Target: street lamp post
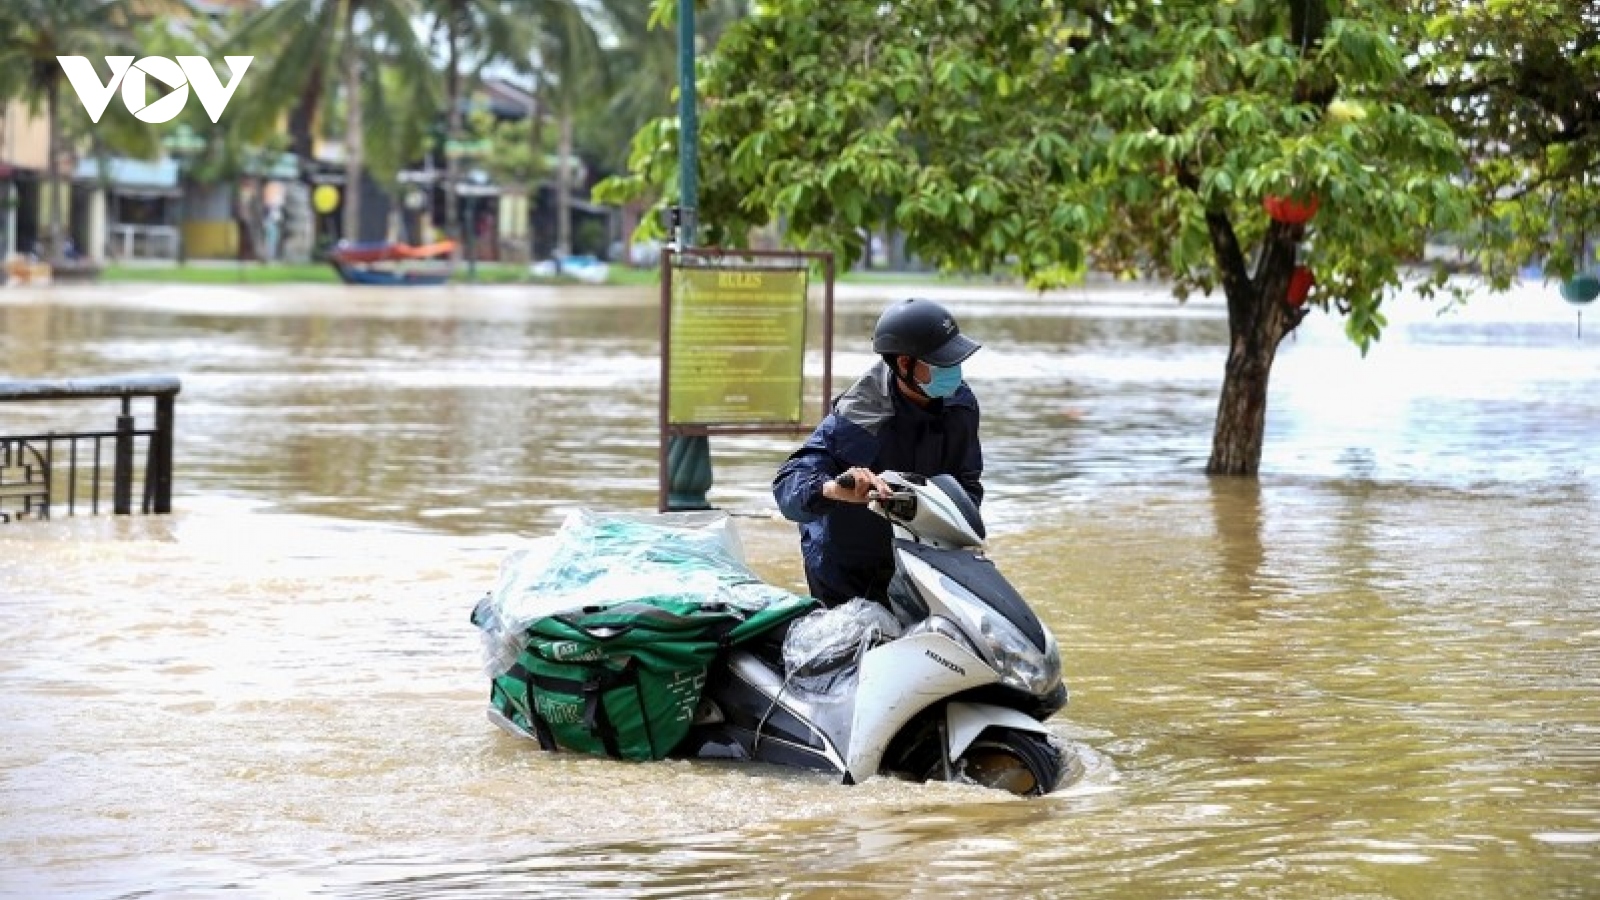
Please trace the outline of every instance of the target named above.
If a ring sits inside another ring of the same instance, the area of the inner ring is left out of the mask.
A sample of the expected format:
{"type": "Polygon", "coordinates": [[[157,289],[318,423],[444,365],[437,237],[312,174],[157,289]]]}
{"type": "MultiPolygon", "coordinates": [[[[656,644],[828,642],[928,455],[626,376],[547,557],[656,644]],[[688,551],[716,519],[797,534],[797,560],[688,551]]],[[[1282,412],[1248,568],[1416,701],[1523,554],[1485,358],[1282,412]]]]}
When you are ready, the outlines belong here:
{"type": "Polygon", "coordinates": [[[206,145],[205,140],[186,124],[180,123],[175,130],[163,139],[162,144],[167,153],[171,155],[177,164],[179,193],[177,231],[177,261],[180,266],[186,264],[187,252],[184,230],[187,207],[187,193],[188,161],[198,154],[206,145]]]}
{"type": "MultiPolygon", "coordinates": [[[[696,246],[698,177],[698,129],[696,105],[695,60],[695,17],[694,0],[678,0],[679,123],[679,170],[680,206],[677,212],[676,243],[681,249],[696,246]]],[[[706,493],[714,480],[708,436],[702,435],[671,435],[668,441],[667,456],[667,509],[672,510],[709,509],[706,493]]]]}
{"type": "Polygon", "coordinates": [[[696,243],[698,176],[698,131],[695,68],[695,17],[694,0],[678,0],[679,115],[680,123],[679,172],[681,217],[680,241],[683,247],[693,247],[696,243]]]}

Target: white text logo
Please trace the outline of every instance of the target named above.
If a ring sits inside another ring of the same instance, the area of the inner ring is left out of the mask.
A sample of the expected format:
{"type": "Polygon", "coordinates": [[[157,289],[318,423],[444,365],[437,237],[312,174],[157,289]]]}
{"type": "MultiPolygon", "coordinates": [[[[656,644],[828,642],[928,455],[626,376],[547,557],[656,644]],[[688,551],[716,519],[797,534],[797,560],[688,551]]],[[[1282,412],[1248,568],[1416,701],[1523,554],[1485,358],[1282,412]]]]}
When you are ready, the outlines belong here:
{"type": "Polygon", "coordinates": [[[111,72],[111,81],[103,83],[88,58],[80,56],[57,56],[58,61],[93,122],[98,122],[120,84],[124,104],[141,121],[154,124],[168,122],[178,115],[186,105],[192,86],[213,124],[218,121],[248,67],[254,56],[224,56],[231,78],[224,86],[207,58],[198,56],[158,57],[109,56],[105,58],[111,72]],[[147,77],[165,86],[169,92],[147,105],[147,77]]]}

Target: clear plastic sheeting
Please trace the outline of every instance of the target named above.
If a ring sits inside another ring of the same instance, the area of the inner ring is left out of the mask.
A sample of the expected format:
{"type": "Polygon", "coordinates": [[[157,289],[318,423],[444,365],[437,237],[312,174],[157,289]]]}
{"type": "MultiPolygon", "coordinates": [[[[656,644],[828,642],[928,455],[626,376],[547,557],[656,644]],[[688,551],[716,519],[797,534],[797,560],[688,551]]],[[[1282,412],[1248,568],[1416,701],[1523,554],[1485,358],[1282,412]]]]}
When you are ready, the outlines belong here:
{"type": "Polygon", "coordinates": [[[721,511],[650,514],[603,513],[579,509],[570,514],[554,535],[533,539],[508,555],[501,565],[496,586],[479,601],[471,617],[482,633],[485,672],[492,678],[507,672],[527,645],[527,626],[543,617],[578,612],[592,612],[628,602],[679,601],[700,604],[718,604],[752,613],[795,599],[792,594],[763,582],[745,565],[742,547],[731,519],[721,511]]]}
{"type": "Polygon", "coordinates": [[[785,637],[782,650],[787,674],[792,677],[803,677],[827,671],[853,659],[864,645],[868,647],[897,638],[902,634],[902,626],[889,610],[881,604],[864,598],[856,598],[835,607],[816,610],[796,620],[790,627],[785,637]]]}

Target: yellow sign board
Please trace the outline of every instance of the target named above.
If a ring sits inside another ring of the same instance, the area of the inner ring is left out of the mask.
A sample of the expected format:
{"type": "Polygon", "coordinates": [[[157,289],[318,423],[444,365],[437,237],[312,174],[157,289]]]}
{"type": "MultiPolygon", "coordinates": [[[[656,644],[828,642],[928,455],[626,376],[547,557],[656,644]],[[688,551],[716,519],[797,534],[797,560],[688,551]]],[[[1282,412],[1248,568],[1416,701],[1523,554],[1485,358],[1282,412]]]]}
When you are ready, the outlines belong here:
{"type": "Polygon", "coordinates": [[[807,288],[807,271],[800,269],[674,267],[671,280],[668,422],[675,425],[792,425],[801,423],[807,288]]]}

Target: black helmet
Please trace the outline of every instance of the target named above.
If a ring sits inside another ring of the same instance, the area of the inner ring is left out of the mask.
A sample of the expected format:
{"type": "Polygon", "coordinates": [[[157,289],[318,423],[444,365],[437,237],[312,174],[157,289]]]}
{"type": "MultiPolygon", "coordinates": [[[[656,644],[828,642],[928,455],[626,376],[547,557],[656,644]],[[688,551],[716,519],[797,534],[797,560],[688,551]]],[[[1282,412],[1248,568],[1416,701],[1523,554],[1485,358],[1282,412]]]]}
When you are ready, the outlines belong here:
{"type": "Polygon", "coordinates": [[[873,351],[881,355],[901,355],[910,356],[934,366],[944,368],[956,366],[980,349],[980,344],[961,334],[954,318],[942,305],[926,299],[912,298],[891,305],[881,315],[873,334],[873,351]]]}

